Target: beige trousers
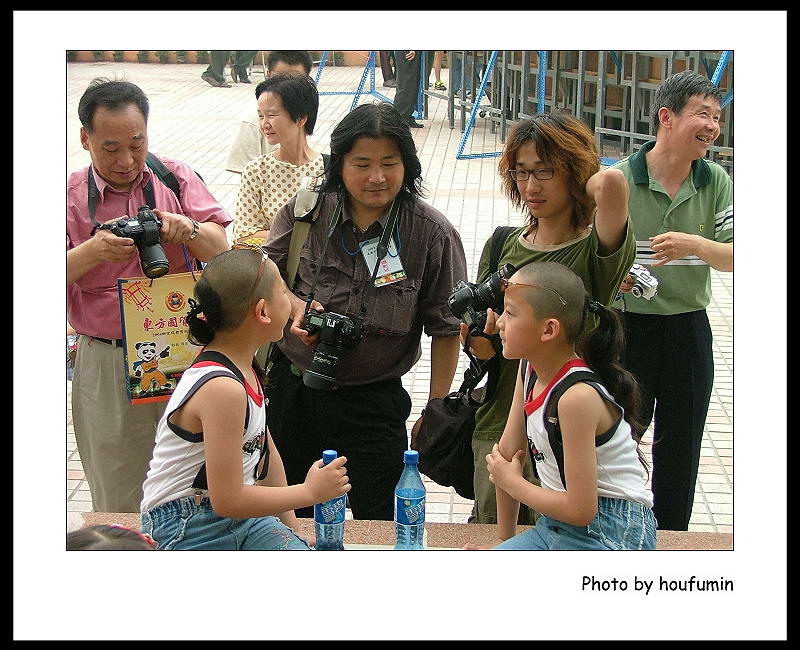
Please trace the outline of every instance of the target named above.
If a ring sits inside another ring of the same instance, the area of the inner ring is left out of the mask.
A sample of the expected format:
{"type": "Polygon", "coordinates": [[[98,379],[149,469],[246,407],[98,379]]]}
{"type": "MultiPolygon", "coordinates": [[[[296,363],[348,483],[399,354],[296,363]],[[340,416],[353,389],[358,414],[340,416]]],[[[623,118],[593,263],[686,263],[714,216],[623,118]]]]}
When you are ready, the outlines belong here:
{"type": "Polygon", "coordinates": [[[133,405],[129,402],[126,385],[123,349],[81,334],[79,338],[72,387],[72,415],[78,451],[90,489],[94,512],[139,512],[142,495],[142,486],[148,470],[154,446],[156,427],[166,407],[166,401],[133,405]]]}

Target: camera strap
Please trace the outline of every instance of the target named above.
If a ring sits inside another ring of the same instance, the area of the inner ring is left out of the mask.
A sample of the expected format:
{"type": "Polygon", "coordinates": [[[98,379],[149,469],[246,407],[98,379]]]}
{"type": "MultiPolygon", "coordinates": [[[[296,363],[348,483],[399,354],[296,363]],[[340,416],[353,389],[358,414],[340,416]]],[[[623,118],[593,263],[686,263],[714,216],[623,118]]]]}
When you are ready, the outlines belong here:
{"type": "Polygon", "coordinates": [[[375,282],[380,263],[386,256],[388,252],[389,241],[392,236],[398,217],[400,206],[400,201],[395,197],[390,209],[389,216],[378,244],[376,252],[376,261],[369,284],[362,293],[362,299],[359,313],[357,318],[363,324],[366,314],[368,296],[376,291],[375,282]]]}
{"type": "MultiPolygon", "coordinates": [[[[97,200],[99,195],[99,191],[94,178],[93,167],[90,165],[87,172],[88,194],[88,202],[89,216],[93,227],[90,236],[93,236],[100,225],[96,219],[97,200]]],[[[149,180],[147,184],[144,186],[143,190],[148,207],[152,209],[156,207],[155,202],[154,191],[152,185],[152,180],[149,180]]]]}
{"type": "MultiPolygon", "coordinates": [[[[359,313],[357,318],[362,324],[366,314],[368,295],[375,291],[375,281],[380,263],[388,252],[388,245],[397,221],[400,207],[400,202],[395,198],[390,208],[389,216],[378,244],[376,254],[376,262],[369,284],[362,293],[362,299],[359,313]]],[[[328,232],[313,280],[309,294],[306,299],[306,305],[305,314],[309,312],[327,248],[341,220],[343,201],[343,197],[339,196],[337,200],[337,205],[329,223],[328,232]]]]}
{"type": "Polygon", "coordinates": [[[341,196],[337,196],[337,203],[329,224],[328,233],[314,275],[309,293],[306,299],[305,315],[309,312],[314,295],[318,279],[323,263],[325,254],[330,241],[337,226],[341,218],[343,201],[341,196]]]}

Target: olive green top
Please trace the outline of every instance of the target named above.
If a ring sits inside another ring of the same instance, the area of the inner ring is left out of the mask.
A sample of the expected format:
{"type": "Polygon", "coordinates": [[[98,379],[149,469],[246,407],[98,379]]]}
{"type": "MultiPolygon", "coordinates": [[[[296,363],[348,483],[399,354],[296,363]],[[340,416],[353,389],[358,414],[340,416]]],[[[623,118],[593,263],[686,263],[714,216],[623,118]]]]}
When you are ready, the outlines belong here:
{"type": "MultiPolygon", "coordinates": [[[[528,226],[517,229],[511,233],[502,248],[498,266],[509,263],[518,268],[532,262],[552,261],[563,264],[571,269],[582,279],[588,293],[596,300],[608,306],[615,298],[622,281],[632,265],[635,254],[635,237],[629,221],[627,228],[625,240],[617,250],[608,256],[601,256],[598,252],[599,241],[595,229],[591,226],[578,238],[556,245],[532,245],[522,238],[528,226]]],[[[513,397],[519,360],[508,360],[502,357],[499,360],[499,371],[497,387],[492,400],[477,410],[474,439],[489,440],[499,440],[504,429],[513,397]]],[[[479,265],[478,278],[481,283],[489,275],[488,265],[490,250],[490,242],[486,242],[479,265]]]]}

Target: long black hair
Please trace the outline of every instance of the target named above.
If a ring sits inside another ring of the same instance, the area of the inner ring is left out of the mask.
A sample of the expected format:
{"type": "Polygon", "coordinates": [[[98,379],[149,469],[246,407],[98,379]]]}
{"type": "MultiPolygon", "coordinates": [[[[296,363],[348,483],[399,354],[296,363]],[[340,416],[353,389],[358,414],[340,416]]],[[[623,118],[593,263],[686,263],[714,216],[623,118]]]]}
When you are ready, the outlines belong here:
{"type": "Polygon", "coordinates": [[[399,148],[404,167],[404,177],[402,187],[397,197],[403,207],[409,208],[418,197],[424,196],[422,185],[422,167],[416,152],[416,147],[408,125],[404,119],[392,104],[391,103],[365,104],[359,106],[344,117],[334,129],[331,135],[331,149],[330,168],[321,190],[325,193],[333,192],[342,197],[346,196],[347,192],[342,176],[343,158],[351,150],[359,136],[377,139],[385,137],[392,139],[399,148]]]}
{"type": "Polygon", "coordinates": [[[622,365],[621,360],[625,345],[624,326],[618,311],[592,299],[587,293],[584,300],[582,319],[583,323],[581,335],[576,343],[576,351],[602,380],[605,386],[624,410],[624,416],[631,429],[631,435],[637,444],[637,453],[640,461],[649,474],[649,467],[639,446],[644,430],[640,415],[641,403],[641,391],[635,376],[622,365]],[[589,314],[594,314],[597,318],[597,325],[591,328],[589,314]]]}

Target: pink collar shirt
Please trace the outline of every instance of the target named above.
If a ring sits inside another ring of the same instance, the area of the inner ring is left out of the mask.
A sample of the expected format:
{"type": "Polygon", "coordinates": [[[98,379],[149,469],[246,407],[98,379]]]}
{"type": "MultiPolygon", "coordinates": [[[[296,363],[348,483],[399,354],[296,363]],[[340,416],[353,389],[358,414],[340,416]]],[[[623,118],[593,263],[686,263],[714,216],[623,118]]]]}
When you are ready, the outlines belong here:
{"type": "MultiPolygon", "coordinates": [[[[147,203],[143,188],[152,180],[155,206],[159,210],[188,216],[199,223],[210,222],[219,224],[224,228],[233,221],[211,194],[205,185],[190,167],[177,160],[160,157],[165,166],[174,173],[179,182],[181,198],[180,204],[174,193],[146,167],[134,182],[130,191],[116,190],[109,185],[92,170],[99,194],[95,217],[98,223],[137,214],[139,207],[147,203]]],[[[103,262],[94,267],[67,288],[68,320],[77,333],[108,339],[118,339],[122,337],[117,279],[128,277],[144,277],[137,252],[124,264],[103,262]]],[[[69,175],[67,189],[67,249],[72,249],[90,239],[93,226],[89,216],[88,201],[88,167],[69,175]]],[[[186,247],[186,256],[182,245],[162,245],[169,260],[170,273],[188,272],[186,257],[193,266],[195,259],[186,247]]]]}

